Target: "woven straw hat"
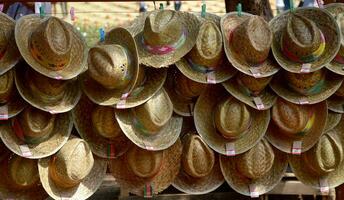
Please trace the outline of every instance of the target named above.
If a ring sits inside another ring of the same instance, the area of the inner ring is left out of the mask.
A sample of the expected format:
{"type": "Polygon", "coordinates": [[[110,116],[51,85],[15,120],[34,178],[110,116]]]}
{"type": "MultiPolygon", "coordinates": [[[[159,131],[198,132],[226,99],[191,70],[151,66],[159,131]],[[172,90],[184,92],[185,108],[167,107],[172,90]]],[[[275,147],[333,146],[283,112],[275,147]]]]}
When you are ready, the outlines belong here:
{"type": "Polygon", "coordinates": [[[342,83],[338,90],[329,98],[327,99],[328,103],[328,106],[330,110],[335,112],[338,113],[344,113],[344,84],[342,83]]]}
{"type": "Polygon", "coordinates": [[[35,107],[44,111],[52,113],[62,113],[67,112],[73,109],[80,99],[82,92],[80,89],[76,79],[68,80],[58,80],[49,78],[38,73],[28,67],[23,63],[23,65],[17,66],[15,77],[15,82],[20,95],[24,99],[30,104],[35,107]]]}
{"type": "Polygon", "coordinates": [[[183,146],[183,150],[181,162],[181,168],[178,175],[175,179],[172,185],[179,190],[185,193],[190,194],[203,194],[211,192],[217,189],[224,181],[224,179],[220,168],[218,156],[202,139],[200,136],[195,134],[195,132],[190,132],[184,135],[182,140],[183,146]]]}
{"type": "Polygon", "coordinates": [[[173,145],[178,138],[180,134],[182,126],[183,118],[179,116],[173,116],[173,105],[166,91],[162,87],[153,97],[143,104],[137,107],[131,109],[117,110],[116,113],[116,118],[120,127],[124,133],[133,143],[142,148],[156,151],[165,149],[173,145]]]}
{"type": "Polygon", "coordinates": [[[43,158],[51,155],[57,152],[67,141],[71,133],[73,127],[73,123],[69,113],[58,114],[54,115],[40,110],[33,107],[28,107],[15,118],[13,118],[5,125],[0,127],[0,136],[4,143],[11,151],[20,156],[26,157],[33,159],[43,158]],[[31,154],[27,156],[27,152],[22,151],[22,146],[26,146],[31,154]]]}
{"type": "Polygon", "coordinates": [[[264,110],[271,108],[276,101],[277,97],[268,86],[272,78],[272,76],[269,77],[257,78],[247,75],[243,73],[238,73],[235,77],[223,83],[222,84],[227,91],[236,98],[247,105],[248,105],[255,109],[259,109],[258,108],[253,98],[259,97],[264,105],[264,110]]]}
{"type": "Polygon", "coordinates": [[[230,12],[221,18],[221,29],[223,34],[224,46],[227,57],[234,67],[243,73],[252,76],[266,77],[277,73],[280,68],[270,53],[270,49],[272,41],[272,33],[267,22],[265,21],[263,17],[253,15],[243,12],[240,17],[237,12],[230,12]]]}
{"type": "Polygon", "coordinates": [[[106,160],[97,157],[93,155],[87,142],[81,139],[73,137],[53,156],[39,160],[38,165],[40,179],[45,190],[52,198],[57,200],[64,199],[74,199],[83,200],[89,198],[100,186],[106,174],[107,166],[106,160]]]}
{"type": "Polygon", "coordinates": [[[267,129],[270,118],[270,111],[259,111],[247,106],[233,97],[228,95],[228,93],[224,90],[222,86],[215,86],[213,87],[209,87],[201,94],[196,103],[194,113],[194,120],[197,131],[206,143],[215,151],[223,155],[228,155],[228,151],[231,150],[226,148],[231,145],[232,147],[231,151],[235,150],[232,155],[240,154],[252,148],[264,135],[267,129]]]}
{"type": "Polygon", "coordinates": [[[51,17],[41,18],[38,16],[33,14],[31,15],[27,15],[22,17],[17,21],[15,29],[15,37],[20,53],[28,64],[36,71],[44,75],[54,79],[71,79],[79,75],[83,71],[86,66],[87,52],[87,48],[86,43],[83,37],[72,25],[56,17],[51,17]]]}
{"type": "Polygon", "coordinates": [[[279,97],[275,104],[272,108],[272,119],[267,132],[266,137],[270,143],[280,150],[287,153],[292,153],[292,150],[294,142],[301,142],[301,152],[304,152],[312,148],[323,133],[325,129],[326,122],[328,110],[326,101],[317,104],[311,105],[299,105],[288,102],[280,98],[279,97]]]}
{"type": "Polygon", "coordinates": [[[324,133],[325,133],[331,130],[338,125],[341,120],[342,116],[342,114],[340,113],[338,113],[331,111],[329,108],[327,117],[326,121],[326,124],[324,129],[324,133]]]}
{"type": "Polygon", "coordinates": [[[259,195],[266,193],[273,189],[280,181],[283,177],[287,169],[288,162],[287,161],[287,156],[269,144],[266,139],[263,138],[251,149],[243,154],[236,156],[232,157],[228,157],[221,155],[220,160],[220,164],[222,172],[226,181],[233,189],[239,193],[247,196],[251,196],[251,192],[255,192],[259,195]]]}
{"type": "Polygon", "coordinates": [[[80,101],[77,105],[72,112],[73,116],[74,124],[80,135],[89,145],[93,153],[98,156],[102,158],[114,158],[119,156],[126,152],[131,144],[130,140],[123,134],[115,118],[115,109],[111,107],[96,105],[85,96],[83,96],[80,101]]]}
{"type": "Polygon", "coordinates": [[[281,67],[290,72],[297,73],[302,73],[305,66],[311,67],[305,71],[313,72],[320,69],[332,61],[332,60],[336,55],[340,46],[340,40],[341,38],[339,28],[335,20],[328,11],[324,9],[314,8],[298,8],[291,12],[284,12],[272,19],[269,23],[274,36],[272,44],[272,51],[274,56],[281,67]]]}
{"type": "Polygon", "coordinates": [[[282,98],[295,104],[315,104],[325,100],[335,93],[336,91],[341,85],[343,81],[343,77],[337,75],[330,71],[325,69],[322,69],[317,71],[305,74],[292,73],[285,71],[276,75],[270,83],[270,86],[275,93],[282,98]]]}
{"type": "Polygon", "coordinates": [[[0,75],[4,74],[6,72],[16,65],[18,61],[19,61],[21,57],[16,44],[15,41],[14,33],[15,25],[15,21],[10,17],[4,13],[0,12],[0,28],[1,26],[0,35],[0,75]]]}
{"type": "Polygon", "coordinates": [[[148,151],[133,145],[130,148],[124,155],[116,159],[111,159],[109,165],[111,173],[122,187],[127,189],[131,193],[141,196],[150,196],[154,194],[157,194],[170,186],[180,170],[181,162],[182,146],[179,138],[171,147],[161,151],[148,151]]]}

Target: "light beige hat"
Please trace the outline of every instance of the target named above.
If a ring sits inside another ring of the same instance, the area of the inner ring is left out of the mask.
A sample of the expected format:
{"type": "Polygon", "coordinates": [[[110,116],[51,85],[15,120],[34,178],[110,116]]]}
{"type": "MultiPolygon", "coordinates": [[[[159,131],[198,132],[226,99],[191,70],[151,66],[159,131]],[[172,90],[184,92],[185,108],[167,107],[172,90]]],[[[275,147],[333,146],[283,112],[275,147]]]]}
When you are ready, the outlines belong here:
{"type": "Polygon", "coordinates": [[[73,126],[71,115],[69,113],[57,114],[53,115],[30,106],[24,109],[25,110],[5,125],[0,127],[0,135],[3,142],[11,151],[20,156],[35,159],[47,157],[57,152],[67,141],[71,133],[73,126]]]}
{"type": "Polygon", "coordinates": [[[312,105],[299,105],[288,102],[280,98],[279,97],[275,104],[272,108],[272,119],[269,126],[266,136],[270,143],[280,150],[287,153],[292,153],[293,148],[297,147],[301,152],[305,152],[314,146],[323,133],[325,129],[328,110],[326,101],[312,105]],[[301,144],[301,146],[295,145],[297,144],[301,144]]]}
{"type": "Polygon", "coordinates": [[[331,130],[338,125],[341,120],[342,116],[342,114],[340,113],[338,113],[331,111],[329,108],[327,117],[326,121],[326,124],[324,129],[324,133],[325,133],[331,130]]]}
{"type": "Polygon", "coordinates": [[[31,69],[23,63],[22,65],[18,65],[16,69],[15,80],[16,85],[20,95],[24,99],[31,105],[35,107],[44,111],[52,113],[51,114],[68,112],[74,108],[80,99],[82,93],[76,79],[68,80],[58,80],[49,78],[38,73],[31,69]]]}
{"type": "Polygon", "coordinates": [[[95,104],[91,101],[84,95],[79,102],[72,112],[75,127],[79,133],[79,134],[89,145],[93,153],[98,156],[102,158],[114,158],[119,156],[126,152],[132,143],[130,141],[123,133],[119,126],[115,117],[116,110],[112,107],[102,106],[95,104]]]}
{"type": "Polygon", "coordinates": [[[87,48],[85,40],[78,30],[70,24],[56,17],[49,17],[41,18],[40,16],[32,14],[33,15],[27,15],[22,17],[17,21],[15,29],[15,37],[20,53],[28,64],[36,71],[44,75],[54,79],[62,79],[64,80],[71,79],[77,76],[83,71],[86,66],[87,52],[87,48]]]}
{"type": "Polygon", "coordinates": [[[280,182],[284,175],[287,169],[288,164],[287,160],[287,156],[269,144],[266,139],[262,139],[250,150],[240,155],[232,157],[228,157],[221,155],[220,159],[220,163],[221,169],[225,179],[230,186],[237,192],[244,195],[249,196],[254,196],[253,194],[261,195],[270,191],[280,182]]]}
{"type": "Polygon", "coordinates": [[[247,75],[243,73],[238,73],[235,77],[223,83],[222,84],[227,91],[236,98],[247,105],[248,105],[255,109],[262,110],[266,110],[271,108],[277,99],[277,95],[272,91],[268,85],[273,77],[271,76],[269,77],[257,78],[247,75]],[[258,107],[260,102],[254,100],[260,98],[262,104],[264,108],[258,107]]]}
{"type": "Polygon", "coordinates": [[[116,113],[116,118],[120,127],[124,133],[133,143],[142,148],[155,151],[163,150],[173,145],[180,135],[183,121],[182,117],[173,115],[173,105],[166,91],[162,88],[150,99],[145,103],[137,107],[131,109],[117,110],[116,113]]]}
{"type": "Polygon", "coordinates": [[[327,99],[329,110],[330,110],[337,113],[344,113],[344,84],[342,83],[340,87],[338,89],[332,96],[327,99]]]}
{"type": "Polygon", "coordinates": [[[136,195],[148,197],[158,193],[170,186],[180,170],[182,149],[181,141],[178,139],[175,144],[164,150],[158,151],[150,151],[137,147],[139,146],[132,145],[126,153],[119,158],[110,160],[109,168],[112,174],[121,186],[126,189],[131,193],[136,195]]]}
{"type": "Polygon", "coordinates": [[[273,34],[272,51],[274,56],[281,67],[290,72],[297,73],[305,73],[317,71],[332,61],[336,55],[340,47],[341,34],[335,19],[331,15],[329,12],[324,9],[317,8],[311,7],[313,8],[297,8],[292,11],[284,12],[272,19],[269,24],[273,34]]]}
{"type": "Polygon", "coordinates": [[[181,161],[181,168],[178,175],[175,179],[172,185],[179,190],[185,193],[190,194],[203,194],[211,192],[217,189],[224,181],[224,179],[220,168],[218,155],[203,141],[201,137],[194,132],[190,132],[182,137],[183,151],[181,161]]]}
{"type": "Polygon", "coordinates": [[[10,17],[4,13],[0,12],[0,28],[1,26],[0,35],[0,75],[4,74],[6,72],[12,68],[17,64],[21,57],[16,44],[15,41],[14,33],[15,25],[15,20],[14,20],[10,17]]]}
{"type": "Polygon", "coordinates": [[[221,18],[221,29],[223,34],[224,46],[227,57],[234,67],[241,72],[253,77],[266,77],[277,73],[280,68],[270,53],[270,50],[273,36],[268,24],[263,17],[243,12],[240,17],[237,12],[230,12],[221,18]]]}
{"type": "Polygon", "coordinates": [[[100,186],[106,174],[107,166],[106,160],[97,157],[93,155],[89,146],[86,141],[74,137],[69,139],[67,143],[54,155],[47,158],[41,159],[38,162],[39,177],[45,190],[52,198],[57,200],[64,199],[72,199],[85,200],[95,193],[100,186]]]}
{"type": "Polygon", "coordinates": [[[223,155],[229,155],[231,156],[243,153],[252,148],[264,135],[267,129],[270,119],[270,113],[268,110],[264,111],[259,111],[247,106],[243,103],[237,100],[226,92],[222,86],[212,86],[214,87],[209,87],[201,94],[196,103],[194,113],[194,120],[197,131],[205,142],[215,151],[223,155]]]}

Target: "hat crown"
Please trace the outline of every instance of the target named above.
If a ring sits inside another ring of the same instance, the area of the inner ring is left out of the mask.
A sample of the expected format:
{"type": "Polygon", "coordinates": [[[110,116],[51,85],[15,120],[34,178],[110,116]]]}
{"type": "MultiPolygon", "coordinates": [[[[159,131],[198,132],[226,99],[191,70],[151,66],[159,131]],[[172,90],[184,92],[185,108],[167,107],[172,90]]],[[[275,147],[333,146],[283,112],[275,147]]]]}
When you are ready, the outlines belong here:
{"type": "Polygon", "coordinates": [[[202,140],[200,136],[196,135],[192,135],[188,136],[184,136],[187,137],[183,147],[184,149],[182,156],[182,165],[185,172],[191,176],[197,178],[204,177],[211,173],[215,163],[215,156],[213,150],[209,148],[207,144],[202,140]]]}
{"type": "Polygon", "coordinates": [[[339,13],[335,18],[336,18],[337,24],[338,24],[340,29],[340,33],[342,37],[341,38],[341,47],[339,53],[340,54],[342,55],[344,52],[344,37],[343,39],[344,31],[344,15],[343,13],[339,13]]]}
{"type": "Polygon", "coordinates": [[[88,63],[89,68],[88,72],[91,77],[104,87],[110,89],[123,89],[127,87],[132,79],[134,69],[131,64],[129,51],[126,50],[124,46],[118,45],[102,45],[91,48],[89,52],[88,63]]]}
{"type": "Polygon", "coordinates": [[[182,74],[180,73],[178,73],[175,79],[175,83],[174,85],[175,89],[180,96],[188,98],[191,98],[199,96],[203,90],[207,87],[206,84],[204,84],[193,81],[182,74]]]}
{"type": "Polygon", "coordinates": [[[10,185],[14,186],[16,188],[29,188],[36,185],[39,181],[39,176],[37,164],[37,160],[28,159],[20,157],[21,156],[12,155],[12,157],[9,161],[8,165],[9,172],[8,172],[10,180],[10,185]]]}
{"type": "Polygon", "coordinates": [[[96,133],[106,138],[115,138],[120,135],[121,131],[116,119],[115,114],[114,108],[110,107],[102,106],[97,105],[94,109],[92,113],[92,124],[96,133]]]}
{"type": "Polygon", "coordinates": [[[224,138],[231,139],[236,139],[242,137],[246,133],[248,129],[251,124],[251,115],[248,109],[244,103],[240,102],[232,97],[230,97],[221,101],[217,106],[214,114],[215,116],[215,123],[217,130],[221,133],[224,138]]]}
{"type": "Polygon", "coordinates": [[[14,85],[14,74],[12,70],[11,70],[6,73],[2,75],[0,75],[0,104],[2,103],[6,103],[12,92],[14,85]]]}
{"type": "Polygon", "coordinates": [[[238,156],[238,160],[236,162],[236,167],[239,172],[246,177],[252,179],[257,179],[262,177],[268,172],[269,172],[273,165],[275,156],[272,148],[268,142],[264,139],[262,139],[258,144],[248,151],[243,154],[238,156]]]}
{"type": "Polygon", "coordinates": [[[301,73],[300,74],[296,73],[285,72],[285,77],[289,86],[295,91],[301,94],[305,95],[316,94],[320,92],[324,84],[326,73],[327,72],[322,69],[320,70],[305,74],[301,73]]]}
{"type": "MultiPolygon", "coordinates": [[[[4,52],[6,49],[9,41],[9,37],[8,36],[10,35],[9,31],[11,30],[9,29],[1,29],[0,32],[0,54],[4,52]]],[[[1,61],[1,57],[0,59],[1,61]]]]}
{"type": "Polygon", "coordinates": [[[255,78],[251,76],[247,75],[243,73],[239,73],[237,76],[237,80],[245,87],[250,90],[250,92],[256,93],[260,94],[259,93],[264,90],[271,80],[273,76],[260,78],[255,78]]]}

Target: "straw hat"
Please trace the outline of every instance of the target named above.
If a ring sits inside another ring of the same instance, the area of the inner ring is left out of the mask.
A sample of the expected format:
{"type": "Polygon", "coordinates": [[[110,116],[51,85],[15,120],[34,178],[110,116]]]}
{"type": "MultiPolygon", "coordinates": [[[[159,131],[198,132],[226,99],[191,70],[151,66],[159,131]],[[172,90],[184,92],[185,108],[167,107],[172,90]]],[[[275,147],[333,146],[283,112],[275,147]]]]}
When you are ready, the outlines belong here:
{"type": "Polygon", "coordinates": [[[83,71],[86,66],[87,52],[87,48],[85,40],[78,30],[70,24],[56,17],[52,17],[40,18],[40,16],[32,14],[33,15],[27,15],[22,17],[17,21],[15,29],[15,37],[20,53],[28,64],[36,71],[48,77],[55,79],[71,79],[79,75],[83,71]]]}
{"type": "Polygon", "coordinates": [[[179,115],[187,117],[193,115],[193,108],[197,98],[202,92],[206,89],[207,85],[202,83],[196,82],[188,78],[181,73],[177,70],[173,68],[168,70],[168,75],[167,80],[165,84],[165,88],[168,93],[173,104],[173,111],[179,115]]]}
{"type": "Polygon", "coordinates": [[[324,133],[328,132],[329,131],[338,125],[341,120],[342,116],[342,114],[340,113],[338,113],[331,111],[329,108],[327,117],[326,122],[326,124],[324,129],[324,133]]]}
{"type": "Polygon", "coordinates": [[[306,72],[313,72],[320,69],[332,61],[332,60],[336,55],[340,47],[340,41],[341,37],[338,25],[329,12],[324,9],[314,8],[298,8],[291,12],[292,11],[285,12],[273,18],[269,23],[269,24],[274,36],[272,44],[272,51],[274,56],[281,67],[290,72],[297,73],[301,73],[307,68],[306,72]]]}
{"type": "Polygon", "coordinates": [[[179,70],[186,76],[194,81],[201,83],[208,83],[208,77],[210,72],[214,77],[216,83],[220,83],[227,80],[233,76],[236,72],[236,71],[229,62],[226,58],[223,47],[222,34],[220,28],[220,17],[215,15],[215,17],[209,17],[213,15],[208,15],[204,18],[198,17],[201,23],[195,45],[187,55],[182,58],[182,59],[175,63],[179,70]]]}
{"type": "Polygon", "coordinates": [[[181,163],[182,146],[179,139],[170,147],[161,151],[148,151],[133,145],[130,148],[125,154],[118,158],[110,160],[109,167],[112,174],[121,186],[131,193],[141,196],[150,196],[158,193],[169,187],[177,175],[180,169],[181,163]]]}
{"type": "Polygon", "coordinates": [[[342,83],[338,90],[329,98],[327,99],[329,110],[333,111],[337,113],[344,113],[344,84],[342,83]]]}
{"type": "Polygon", "coordinates": [[[255,109],[259,109],[258,108],[254,100],[255,98],[259,97],[264,105],[264,110],[271,108],[276,101],[277,97],[268,86],[272,78],[272,76],[269,77],[257,78],[247,75],[243,73],[238,73],[235,78],[229,80],[223,83],[222,84],[227,91],[232,95],[239,100],[255,109]]]}
{"type": "Polygon", "coordinates": [[[83,96],[80,101],[77,105],[72,111],[74,123],[76,128],[81,136],[89,145],[93,153],[98,156],[102,158],[114,158],[119,156],[126,152],[131,144],[130,140],[123,134],[115,118],[115,109],[111,107],[101,106],[95,104],[91,101],[85,96],[83,96]]]}
{"type": "Polygon", "coordinates": [[[19,61],[21,57],[16,44],[15,41],[14,33],[15,25],[15,20],[14,20],[10,17],[4,13],[0,12],[0,28],[1,26],[0,35],[0,75],[4,74],[6,72],[16,65],[18,61],[19,61]]]}
{"type": "Polygon", "coordinates": [[[325,100],[335,93],[338,88],[339,88],[343,81],[343,77],[337,75],[330,71],[325,69],[320,70],[305,74],[292,73],[285,71],[276,75],[271,82],[270,86],[275,93],[282,98],[295,104],[315,104],[325,100]]]}
{"type": "Polygon", "coordinates": [[[173,105],[166,91],[162,87],[153,97],[143,104],[137,107],[131,109],[117,110],[116,114],[116,118],[120,127],[126,136],[134,143],[138,146],[145,149],[157,151],[159,150],[163,150],[173,145],[178,138],[180,134],[183,120],[181,116],[173,116],[173,105]]]}
{"type": "Polygon", "coordinates": [[[215,151],[223,155],[228,155],[228,151],[235,151],[232,155],[240,154],[252,148],[264,135],[267,129],[270,118],[270,111],[259,111],[247,106],[233,97],[228,95],[228,93],[220,86],[215,86],[213,87],[209,87],[201,94],[196,103],[194,113],[194,120],[197,131],[206,143],[215,151]],[[228,149],[227,146],[232,146],[234,149],[228,149]]]}
{"type": "Polygon", "coordinates": [[[251,196],[251,193],[254,192],[261,195],[270,191],[280,182],[284,175],[287,169],[288,164],[287,160],[287,156],[269,144],[266,139],[263,138],[251,149],[243,154],[236,156],[232,157],[220,156],[220,164],[222,172],[226,181],[235,191],[239,193],[247,196],[251,196]]]}
{"type": "Polygon", "coordinates": [[[62,113],[67,112],[74,108],[80,98],[82,93],[80,89],[76,79],[68,80],[57,80],[49,78],[38,73],[28,67],[24,64],[17,66],[15,77],[15,82],[20,95],[30,104],[35,107],[44,111],[52,113],[62,113]]]}
{"type": "Polygon", "coordinates": [[[21,156],[36,159],[49,156],[57,152],[67,141],[71,133],[73,127],[73,123],[70,114],[66,113],[53,115],[49,113],[40,110],[33,107],[26,107],[24,111],[5,125],[0,127],[0,136],[6,146],[13,152],[21,156]],[[26,146],[30,152],[30,156],[26,156],[26,152],[22,150],[22,146],[26,146]]]}
{"type": "Polygon", "coordinates": [[[280,98],[279,97],[275,104],[272,108],[272,119],[267,132],[266,137],[270,143],[280,150],[287,153],[292,153],[293,144],[296,142],[301,142],[301,152],[304,152],[312,148],[323,133],[325,129],[326,122],[328,110],[326,101],[317,104],[311,105],[299,105],[288,102],[280,98]]]}
{"type": "Polygon", "coordinates": [[[64,199],[74,199],[83,200],[89,198],[100,186],[106,174],[107,166],[106,160],[93,156],[89,146],[85,140],[73,137],[53,156],[39,160],[38,164],[39,176],[45,190],[52,198],[57,200],[64,199]]]}
{"type": "Polygon", "coordinates": [[[224,179],[221,171],[217,154],[204,142],[200,136],[195,134],[195,132],[190,132],[184,135],[182,140],[183,146],[183,150],[181,162],[181,168],[178,175],[175,179],[172,185],[179,190],[185,193],[190,194],[203,194],[211,192],[217,189],[224,181],[224,179]]]}
{"type": "Polygon", "coordinates": [[[240,17],[237,12],[230,12],[221,18],[221,29],[223,34],[224,46],[227,57],[234,67],[243,73],[252,76],[266,77],[277,73],[280,68],[270,53],[270,49],[273,36],[268,24],[263,17],[249,14],[249,13],[242,12],[240,17]]]}
{"type": "Polygon", "coordinates": [[[156,10],[140,16],[141,18],[135,21],[131,27],[132,32],[136,33],[135,38],[140,58],[140,63],[156,68],[167,67],[172,64],[173,64],[179,60],[189,52],[195,44],[199,29],[199,21],[195,15],[187,12],[179,12],[171,10],[156,10]]]}

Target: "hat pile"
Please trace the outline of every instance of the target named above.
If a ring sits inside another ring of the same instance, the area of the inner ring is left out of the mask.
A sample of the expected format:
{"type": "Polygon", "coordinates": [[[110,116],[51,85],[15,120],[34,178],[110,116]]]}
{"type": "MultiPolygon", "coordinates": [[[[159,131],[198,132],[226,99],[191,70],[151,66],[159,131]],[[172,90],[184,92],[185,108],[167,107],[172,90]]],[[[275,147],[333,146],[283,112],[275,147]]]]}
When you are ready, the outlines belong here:
{"type": "Polygon", "coordinates": [[[342,115],[344,111],[344,38],[344,4],[331,4],[323,8],[300,8],[282,13],[267,23],[262,17],[246,13],[231,12],[221,17],[210,13],[195,14],[169,10],[158,10],[142,13],[129,27],[112,29],[106,35],[104,40],[89,48],[80,34],[72,25],[55,17],[25,16],[15,22],[0,12],[0,24],[4,27],[0,31],[0,120],[0,160],[1,164],[0,199],[43,199],[49,196],[54,199],[86,199],[96,192],[108,171],[116,180],[120,186],[135,195],[150,197],[159,193],[171,186],[187,194],[204,194],[214,191],[226,181],[236,192],[247,196],[256,197],[272,190],[282,179],[289,163],[297,178],[305,184],[317,188],[332,188],[344,183],[344,119],[342,115]]]}

